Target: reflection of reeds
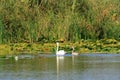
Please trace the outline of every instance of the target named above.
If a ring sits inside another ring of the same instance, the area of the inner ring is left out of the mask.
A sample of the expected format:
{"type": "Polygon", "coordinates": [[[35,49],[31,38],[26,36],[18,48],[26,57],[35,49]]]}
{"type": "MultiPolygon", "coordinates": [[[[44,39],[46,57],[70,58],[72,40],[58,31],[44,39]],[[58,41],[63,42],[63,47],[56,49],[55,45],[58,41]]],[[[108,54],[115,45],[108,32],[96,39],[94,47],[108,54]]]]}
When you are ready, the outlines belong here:
{"type": "MultiPolygon", "coordinates": [[[[0,25],[3,24],[4,25],[4,29],[2,31],[3,37],[0,33],[0,42],[35,42],[39,41],[48,42],[57,40],[68,41],[78,41],[81,39],[97,39],[110,38],[114,38],[118,39],[120,35],[120,27],[119,11],[120,13],[119,6],[120,2],[117,0],[112,1],[108,0],[101,1],[95,0],[75,0],[71,1],[51,0],[18,0],[20,1],[15,0],[11,0],[3,1],[5,0],[0,0],[0,13],[1,11],[0,18],[0,25]]],[[[0,26],[0,30],[1,30],[1,26],[0,26]]]]}

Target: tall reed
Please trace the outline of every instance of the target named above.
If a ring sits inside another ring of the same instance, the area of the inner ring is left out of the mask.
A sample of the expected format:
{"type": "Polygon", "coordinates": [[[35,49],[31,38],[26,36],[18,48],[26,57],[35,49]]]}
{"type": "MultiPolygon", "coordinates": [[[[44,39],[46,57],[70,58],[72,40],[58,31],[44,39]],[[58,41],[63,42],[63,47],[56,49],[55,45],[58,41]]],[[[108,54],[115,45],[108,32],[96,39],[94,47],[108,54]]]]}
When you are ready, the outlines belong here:
{"type": "Polygon", "coordinates": [[[69,1],[63,0],[17,0],[10,0],[4,1],[6,0],[0,0],[0,18],[1,16],[0,23],[0,43],[15,42],[51,42],[57,40],[74,41],[78,41],[82,39],[90,39],[94,40],[108,38],[112,38],[119,39],[120,35],[120,13],[119,15],[120,9],[119,11],[120,4],[119,0],[113,0],[115,1],[109,0],[101,0],[103,1],[95,0],[73,0],[69,1]]]}
{"type": "Polygon", "coordinates": [[[0,44],[3,43],[3,26],[4,28],[2,21],[0,17],[0,44]]]}

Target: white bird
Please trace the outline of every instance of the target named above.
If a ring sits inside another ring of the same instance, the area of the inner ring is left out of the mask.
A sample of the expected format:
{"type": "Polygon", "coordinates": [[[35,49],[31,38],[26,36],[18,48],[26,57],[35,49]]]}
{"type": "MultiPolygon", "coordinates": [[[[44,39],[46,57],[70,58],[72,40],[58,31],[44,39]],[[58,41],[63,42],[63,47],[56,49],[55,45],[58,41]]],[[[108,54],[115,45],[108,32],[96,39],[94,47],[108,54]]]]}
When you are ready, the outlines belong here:
{"type": "Polygon", "coordinates": [[[63,50],[59,50],[59,43],[57,41],[56,45],[57,43],[56,54],[56,55],[61,56],[65,55],[66,52],[63,50]]]}
{"type": "Polygon", "coordinates": [[[18,56],[16,56],[14,57],[16,61],[18,60],[18,56]]]}
{"type": "Polygon", "coordinates": [[[74,52],[74,47],[72,47],[72,55],[78,55],[80,53],[74,52]]]}

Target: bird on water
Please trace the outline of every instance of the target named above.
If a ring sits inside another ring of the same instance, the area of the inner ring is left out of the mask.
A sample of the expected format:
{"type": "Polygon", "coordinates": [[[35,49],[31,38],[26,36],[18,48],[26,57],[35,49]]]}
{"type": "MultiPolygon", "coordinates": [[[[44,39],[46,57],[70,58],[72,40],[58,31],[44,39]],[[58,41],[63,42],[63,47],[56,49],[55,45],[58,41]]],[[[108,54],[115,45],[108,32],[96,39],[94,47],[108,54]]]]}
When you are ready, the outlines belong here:
{"type": "Polygon", "coordinates": [[[56,51],[56,55],[61,56],[65,55],[67,53],[63,50],[59,50],[59,43],[57,41],[56,46],[57,44],[56,51]]]}

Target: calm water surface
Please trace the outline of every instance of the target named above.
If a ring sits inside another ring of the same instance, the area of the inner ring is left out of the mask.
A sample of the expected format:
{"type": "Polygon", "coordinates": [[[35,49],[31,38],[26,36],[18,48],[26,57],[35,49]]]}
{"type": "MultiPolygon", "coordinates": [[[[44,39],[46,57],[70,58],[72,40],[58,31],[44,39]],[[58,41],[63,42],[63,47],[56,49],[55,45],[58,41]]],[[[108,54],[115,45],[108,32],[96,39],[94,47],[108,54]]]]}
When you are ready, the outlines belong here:
{"type": "MultiPolygon", "coordinates": [[[[27,56],[31,58],[22,58],[20,56],[18,57],[22,59],[20,59],[16,61],[13,59],[0,59],[0,80],[120,80],[120,54],[81,54],[77,56],[72,56],[68,54],[63,57],[57,57],[54,55],[47,55],[31,56],[27,56]]],[[[22,56],[23,57],[24,57],[24,55],[22,56]]]]}

